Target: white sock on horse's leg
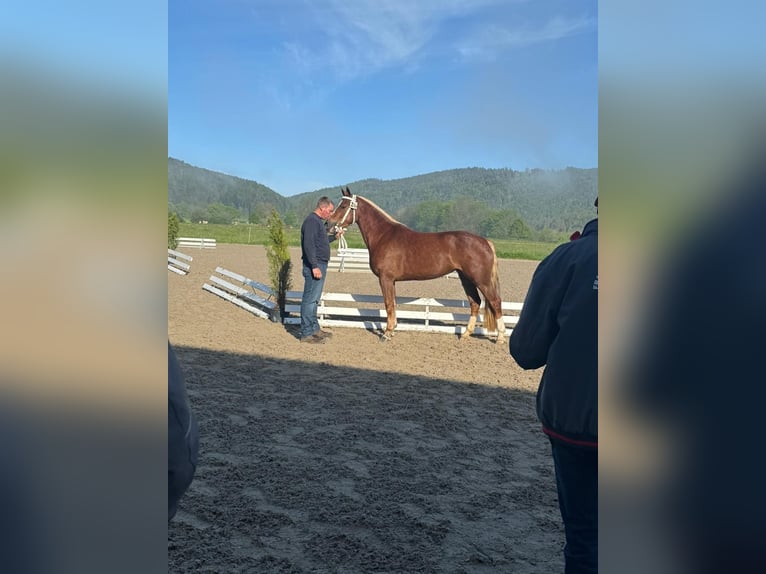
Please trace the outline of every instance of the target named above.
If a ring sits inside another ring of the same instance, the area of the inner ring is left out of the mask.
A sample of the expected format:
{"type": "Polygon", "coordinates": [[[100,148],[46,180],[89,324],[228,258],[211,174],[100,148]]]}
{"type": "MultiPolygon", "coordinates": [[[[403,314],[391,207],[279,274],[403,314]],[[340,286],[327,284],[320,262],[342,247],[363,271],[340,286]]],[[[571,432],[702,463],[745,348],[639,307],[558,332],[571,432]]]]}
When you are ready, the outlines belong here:
{"type": "Polygon", "coordinates": [[[469,319],[469,321],[464,332],[460,338],[467,338],[474,332],[475,328],[476,320],[476,316],[472,315],[469,319]]]}
{"type": "Polygon", "coordinates": [[[505,340],[505,329],[504,322],[502,316],[497,318],[497,336],[496,343],[503,343],[505,340]]]}

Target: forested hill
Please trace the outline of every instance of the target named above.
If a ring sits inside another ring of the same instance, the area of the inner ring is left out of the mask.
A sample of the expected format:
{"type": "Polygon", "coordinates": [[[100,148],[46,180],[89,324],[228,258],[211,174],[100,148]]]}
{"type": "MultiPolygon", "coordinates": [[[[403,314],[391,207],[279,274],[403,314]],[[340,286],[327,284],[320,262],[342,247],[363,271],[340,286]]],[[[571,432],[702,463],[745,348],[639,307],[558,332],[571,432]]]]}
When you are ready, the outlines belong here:
{"type": "Polygon", "coordinates": [[[194,211],[204,212],[211,205],[219,204],[235,208],[245,220],[257,204],[265,204],[272,205],[282,212],[287,208],[287,200],[270,188],[256,182],[193,166],[173,158],[168,158],[168,200],[171,208],[187,219],[191,219],[194,211]]]}
{"type": "Polygon", "coordinates": [[[515,213],[530,229],[565,232],[580,228],[595,215],[593,203],[597,195],[597,169],[569,168],[551,171],[536,169],[517,171],[506,169],[465,168],[442,171],[393,180],[365,179],[286,198],[260,183],[192,166],[174,158],[168,158],[168,185],[169,207],[185,219],[213,219],[210,214],[248,221],[260,221],[266,218],[272,207],[277,209],[288,224],[295,224],[314,208],[318,197],[325,194],[335,201],[340,197],[340,187],[348,185],[353,193],[368,197],[393,216],[418,229],[416,222],[436,213],[452,213],[445,220],[450,220],[453,227],[459,223],[462,216],[469,217],[465,210],[481,207],[483,217],[489,217],[487,211],[501,213],[511,224],[515,213]]]}
{"type": "MultiPolygon", "coordinates": [[[[539,230],[547,228],[559,231],[578,229],[596,214],[593,204],[598,192],[598,170],[571,168],[553,171],[535,169],[520,171],[505,169],[463,168],[437,172],[394,180],[367,179],[348,184],[352,192],[367,197],[397,218],[406,212],[405,208],[424,202],[450,202],[463,198],[476,200],[495,210],[514,210],[531,228],[539,230]]],[[[321,195],[329,195],[335,202],[340,195],[340,187],[303,194],[314,198],[321,195]]],[[[303,196],[295,196],[292,200],[298,200],[303,196]]]]}

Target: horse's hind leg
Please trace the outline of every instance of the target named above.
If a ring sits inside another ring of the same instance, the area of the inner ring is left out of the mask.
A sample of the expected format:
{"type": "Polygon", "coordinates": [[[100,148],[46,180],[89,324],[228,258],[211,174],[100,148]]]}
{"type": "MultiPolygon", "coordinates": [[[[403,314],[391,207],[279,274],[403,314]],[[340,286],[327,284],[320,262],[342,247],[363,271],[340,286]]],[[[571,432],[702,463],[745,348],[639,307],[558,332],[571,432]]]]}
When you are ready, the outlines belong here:
{"type": "Polygon", "coordinates": [[[466,329],[460,337],[461,340],[469,338],[472,334],[474,332],[480,305],[480,304],[469,298],[470,308],[470,317],[466,329]]]}
{"type": "Polygon", "coordinates": [[[466,329],[460,337],[461,340],[468,338],[474,332],[481,301],[478,290],[475,284],[464,275],[462,271],[457,271],[459,277],[470,304],[470,317],[466,329]]]}
{"type": "Polygon", "coordinates": [[[497,332],[496,343],[502,345],[505,341],[505,329],[502,311],[502,302],[499,294],[496,290],[486,289],[480,289],[485,298],[485,318],[491,312],[495,318],[496,328],[497,332]]]}
{"type": "Polygon", "coordinates": [[[496,318],[497,324],[497,333],[496,344],[503,344],[505,341],[505,328],[502,313],[496,318]]]}

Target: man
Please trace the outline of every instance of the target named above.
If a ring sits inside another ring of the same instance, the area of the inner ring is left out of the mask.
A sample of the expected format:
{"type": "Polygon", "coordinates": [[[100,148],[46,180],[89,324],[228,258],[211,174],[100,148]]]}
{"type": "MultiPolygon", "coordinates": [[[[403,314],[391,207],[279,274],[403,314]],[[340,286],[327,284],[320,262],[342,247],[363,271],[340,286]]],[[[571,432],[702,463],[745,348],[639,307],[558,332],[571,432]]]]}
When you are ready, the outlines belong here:
{"type": "Polygon", "coordinates": [[[328,236],[324,222],[332,213],[334,209],[334,205],[328,197],[324,196],[319,199],[315,210],[307,216],[301,227],[302,273],[304,280],[304,287],[301,308],[301,326],[300,341],[315,344],[324,342],[326,338],[330,337],[331,333],[321,330],[317,318],[317,309],[325,281],[327,268],[330,257],[330,242],[345,232],[341,229],[336,231],[332,236],[328,236]]]}
{"type": "Polygon", "coordinates": [[[537,396],[537,414],[551,443],[560,510],[565,529],[566,543],[564,551],[566,574],[598,572],[598,549],[597,376],[598,250],[598,218],[588,222],[580,236],[554,250],[536,269],[517,324],[510,338],[510,353],[523,369],[534,369],[545,366],[537,396]]]}

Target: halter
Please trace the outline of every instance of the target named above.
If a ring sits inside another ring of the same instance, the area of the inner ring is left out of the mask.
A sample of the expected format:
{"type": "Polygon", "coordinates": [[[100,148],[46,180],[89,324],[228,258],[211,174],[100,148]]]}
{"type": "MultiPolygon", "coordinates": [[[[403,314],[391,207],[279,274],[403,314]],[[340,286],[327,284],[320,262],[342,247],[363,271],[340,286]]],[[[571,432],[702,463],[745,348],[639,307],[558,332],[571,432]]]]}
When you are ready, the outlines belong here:
{"type": "Polygon", "coordinates": [[[339,200],[342,201],[348,199],[349,201],[349,205],[341,220],[334,226],[336,230],[343,226],[343,225],[350,212],[352,221],[345,227],[352,225],[356,222],[355,214],[357,206],[357,195],[353,195],[350,197],[344,196],[339,200]]]}
{"type": "MultiPolygon", "coordinates": [[[[356,220],[355,216],[357,205],[356,195],[352,195],[351,197],[344,196],[340,199],[341,203],[345,199],[349,199],[349,205],[341,220],[333,227],[335,231],[339,230],[342,226],[350,212],[352,221],[345,227],[347,227],[354,224],[356,220]]],[[[339,248],[343,249],[347,248],[347,242],[344,235],[341,235],[339,242],[339,248]]]]}

